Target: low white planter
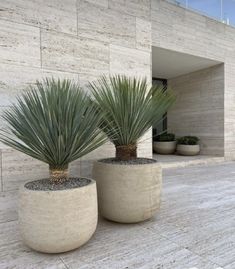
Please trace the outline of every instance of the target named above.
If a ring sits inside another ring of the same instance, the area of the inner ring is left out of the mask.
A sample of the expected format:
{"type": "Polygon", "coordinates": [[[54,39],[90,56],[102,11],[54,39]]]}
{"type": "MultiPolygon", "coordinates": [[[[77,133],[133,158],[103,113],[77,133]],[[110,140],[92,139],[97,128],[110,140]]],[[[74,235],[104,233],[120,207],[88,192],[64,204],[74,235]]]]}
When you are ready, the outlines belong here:
{"type": "Polygon", "coordinates": [[[63,190],[44,191],[38,190],[32,190],[28,189],[24,186],[20,189],[19,204],[19,220],[20,230],[24,243],[34,250],[47,253],[56,253],[65,252],[79,247],[88,241],[95,231],[97,224],[97,199],[96,184],[94,180],[89,179],[90,183],[86,186],[63,190]]]}
{"type": "Polygon", "coordinates": [[[160,203],[162,182],[162,170],[158,163],[138,164],[129,164],[107,163],[100,161],[94,163],[93,172],[93,177],[97,183],[98,198],[99,210],[102,216],[110,220],[122,223],[134,223],[146,220],[152,217],[160,207],[160,203]]]}
{"type": "Polygon", "coordinates": [[[155,152],[161,154],[173,154],[175,152],[176,148],[176,141],[156,141],[155,143],[154,141],[153,147],[155,152]]]}
{"type": "Polygon", "coordinates": [[[198,155],[200,151],[200,146],[198,145],[184,145],[178,144],[177,147],[177,153],[181,155],[190,156],[198,155]]]}

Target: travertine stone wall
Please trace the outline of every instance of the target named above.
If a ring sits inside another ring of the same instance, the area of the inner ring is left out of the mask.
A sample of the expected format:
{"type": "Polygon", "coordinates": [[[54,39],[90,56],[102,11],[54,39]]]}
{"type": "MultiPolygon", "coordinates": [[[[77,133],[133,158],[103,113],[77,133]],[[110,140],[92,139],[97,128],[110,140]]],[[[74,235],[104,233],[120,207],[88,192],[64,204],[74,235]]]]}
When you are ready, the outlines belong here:
{"type": "MultiPolygon", "coordinates": [[[[219,116],[219,121],[214,121],[214,114],[208,112],[206,119],[216,124],[211,130],[216,129],[215,137],[221,142],[224,135],[224,154],[227,159],[235,159],[235,51],[234,47],[235,39],[235,29],[209,18],[161,0],[102,0],[98,1],[90,0],[27,0],[23,1],[11,0],[1,0],[0,6],[0,112],[13,101],[15,96],[36,80],[46,76],[63,77],[74,79],[86,86],[87,81],[95,79],[101,74],[116,73],[124,73],[129,75],[146,76],[151,82],[151,45],[171,50],[211,59],[224,63],[224,124],[219,116]]],[[[41,163],[15,152],[1,146],[0,157],[1,186],[0,190],[12,190],[17,188],[20,182],[31,177],[38,178],[47,175],[47,167],[41,163]]],[[[79,173],[89,176],[92,160],[98,157],[114,156],[113,145],[109,144],[102,149],[90,154],[72,166],[75,174],[79,173]]],[[[139,145],[139,156],[151,156],[151,141],[149,132],[139,145]]],[[[217,114],[221,116],[222,107],[221,99],[214,100],[217,114]]],[[[206,85],[216,92],[222,90],[212,86],[213,82],[206,85]]],[[[213,103],[208,90],[203,93],[213,103]]],[[[208,73],[218,72],[222,70],[222,66],[208,73]]],[[[222,152],[222,144],[217,143],[221,146],[215,152],[222,152]]],[[[208,135],[203,134],[203,140],[208,135]]],[[[197,90],[202,86],[196,85],[197,90]]],[[[210,135],[215,132],[210,131],[210,135]]]]}
{"type": "Polygon", "coordinates": [[[224,156],[224,65],[223,64],[191,73],[168,80],[170,86],[176,95],[177,99],[175,105],[168,111],[168,129],[178,135],[176,136],[193,135],[200,136],[201,154],[224,156]]]}
{"type": "MultiPolygon", "coordinates": [[[[145,76],[151,81],[151,35],[150,0],[133,0],[129,1],[119,0],[104,0],[98,1],[86,0],[26,0],[22,1],[12,0],[1,0],[0,6],[0,112],[12,102],[17,94],[24,90],[28,85],[43,77],[50,76],[62,78],[70,78],[78,81],[85,86],[89,80],[93,80],[102,74],[117,73],[125,73],[131,76],[145,76]]],[[[47,176],[47,166],[24,155],[0,145],[0,169],[1,181],[0,190],[12,190],[17,189],[20,183],[26,180],[47,176]]],[[[99,158],[113,156],[114,150],[112,144],[108,144],[71,165],[71,173],[86,176],[90,175],[92,160],[99,158]]],[[[152,157],[150,132],[139,146],[139,156],[152,157]]]]}
{"type": "Polygon", "coordinates": [[[174,5],[162,0],[151,0],[151,7],[152,35],[152,44],[155,46],[180,52],[224,62],[224,129],[221,125],[221,133],[224,133],[224,153],[226,159],[235,160],[235,46],[235,28],[216,21],[207,17],[174,5]]]}

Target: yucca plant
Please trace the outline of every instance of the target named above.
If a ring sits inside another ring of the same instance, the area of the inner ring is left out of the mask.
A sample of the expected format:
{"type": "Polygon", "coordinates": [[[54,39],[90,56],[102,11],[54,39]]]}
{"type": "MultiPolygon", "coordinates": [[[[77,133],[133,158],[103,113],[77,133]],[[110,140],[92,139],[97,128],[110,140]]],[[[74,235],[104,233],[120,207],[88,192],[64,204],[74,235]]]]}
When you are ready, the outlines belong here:
{"type": "Polygon", "coordinates": [[[107,77],[105,76],[94,82],[90,83],[90,85],[94,101],[100,114],[103,118],[102,124],[102,128],[116,148],[116,158],[120,160],[128,160],[137,158],[137,144],[142,136],[155,124],[160,121],[169,108],[173,103],[175,99],[174,95],[168,90],[165,91],[165,87],[157,86],[148,87],[147,79],[132,78],[125,76],[115,75],[107,77]]]}
{"type": "Polygon", "coordinates": [[[17,102],[4,112],[3,117],[7,124],[5,129],[0,131],[0,140],[7,145],[49,165],[50,177],[51,182],[56,183],[61,183],[68,178],[68,167],[69,163],[92,151],[102,145],[106,140],[106,136],[98,128],[101,121],[101,115],[97,112],[97,108],[91,103],[89,98],[86,94],[76,83],[69,80],[57,80],[48,78],[41,82],[37,81],[35,86],[33,86],[27,91],[17,98],[17,102]]]}

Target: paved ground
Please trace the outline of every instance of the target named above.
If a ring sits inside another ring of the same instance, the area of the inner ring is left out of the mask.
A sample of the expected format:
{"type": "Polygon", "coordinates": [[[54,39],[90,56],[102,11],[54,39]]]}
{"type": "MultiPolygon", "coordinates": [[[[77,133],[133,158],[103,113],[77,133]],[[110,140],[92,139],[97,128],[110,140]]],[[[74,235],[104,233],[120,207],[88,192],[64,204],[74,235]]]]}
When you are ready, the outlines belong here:
{"type": "Polygon", "coordinates": [[[95,235],[90,242],[80,249],[69,253],[58,255],[44,255],[32,251],[23,245],[18,234],[16,216],[16,200],[14,192],[2,194],[0,198],[0,269],[13,268],[26,269],[30,268],[35,269],[53,268],[58,269],[140,269],[197,269],[214,269],[218,268],[235,269],[235,163],[229,163],[209,166],[181,168],[164,170],[164,186],[161,212],[151,221],[135,225],[123,225],[101,220],[95,235]]]}
{"type": "Polygon", "coordinates": [[[153,154],[153,158],[155,158],[161,165],[164,169],[169,168],[174,168],[192,166],[205,165],[218,164],[224,162],[224,157],[214,156],[204,155],[188,156],[176,155],[178,154],[172,155],[167,155],[153,154]]]}

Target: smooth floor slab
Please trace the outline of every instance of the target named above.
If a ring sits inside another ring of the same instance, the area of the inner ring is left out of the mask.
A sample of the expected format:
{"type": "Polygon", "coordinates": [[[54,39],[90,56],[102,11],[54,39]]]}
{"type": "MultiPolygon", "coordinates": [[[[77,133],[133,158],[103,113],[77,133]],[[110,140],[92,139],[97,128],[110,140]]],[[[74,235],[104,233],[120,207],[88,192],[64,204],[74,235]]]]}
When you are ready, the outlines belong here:
{"type": "Polygon", "coordinates": [[[17,206],[18,192],[16,191],[9,191],[7,192],[0,192],[0,223],[4,223],[10,221],[17,220],[17,206]]]}
{"type": "Polygon", "coordinates": [[[83,247],[75,251],[58,255],[47,255],[34,252],[23,245],[20,238],[17,225],[14,192],[6,192],[1,195],[0,252],[0,269],[16,268],[25,269],[31,268],[94,269],[100,268],[105,269],[184,269],[216,269],[220,268],[227,269],[233,269],[235,265],[235,163],[224,163],[211,166],[197,166],[182,168],[164,169],[162,206],[160,212],[151,220],[143,223],[132,225],[117,224],[100,219],[97,231],[91,240],[83,247]]]}
{"type": "Polygon", "coordinates": [[[161,165],[163,169],[171,168],[175,168],[192,166],[205,165],[212,165],[221,163],[225,161],[224,157],[205,155],[199,155],[201,154],[194,156],[184,156],[175,154],[167,155],[155,154],[154,152],[153,157],[153,158],[157,160],[161,165]]]}

